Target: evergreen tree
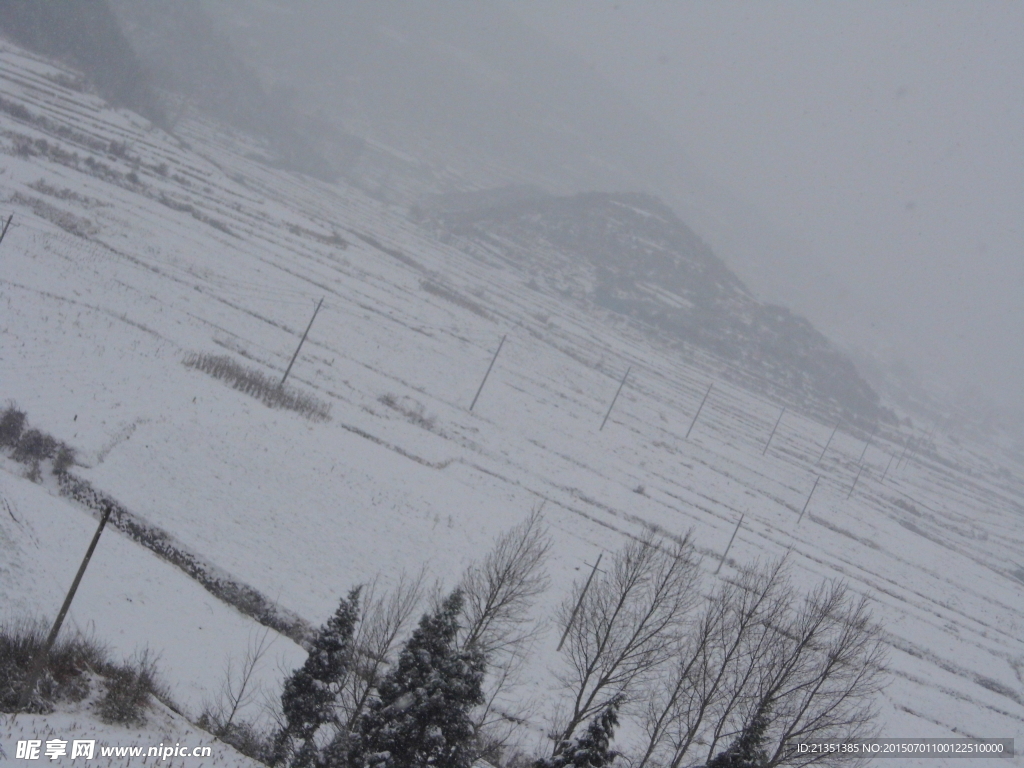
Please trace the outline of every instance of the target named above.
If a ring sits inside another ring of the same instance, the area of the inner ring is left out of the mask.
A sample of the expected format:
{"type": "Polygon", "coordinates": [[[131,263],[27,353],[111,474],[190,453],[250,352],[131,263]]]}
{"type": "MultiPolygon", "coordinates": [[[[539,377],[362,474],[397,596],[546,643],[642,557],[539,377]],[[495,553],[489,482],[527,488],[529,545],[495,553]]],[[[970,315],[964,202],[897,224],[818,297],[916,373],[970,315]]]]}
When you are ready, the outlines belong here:
{"type": "Polygon", "coordinates": [[[360,739],[353,765],[359,768],[470,768],[474,755],[474,730],[469,715],[471,708],[483,702],[482,685],[485,667],[483,655],[473,646],[463,649],[457,648],[458,617],[463,606],[463,594],[457,589],[442,604],[436,614],[425,614],[401,653],[397,663],[385,677],[379,688],[379,699],[372,704],[360,724],[360,739]]]}
{"type": "Polygon", "coordinates": [[[610,743],[614,735],[614,730],[618,724],[618,711],[624,699],[620,693],[612,699],[593,719],[582,736],[570,741],[563,741],[558,747],[554,756],[548,759],[537,761],[534,768],[602,768],[611,764],[619,753],[610,749],[610,743]]]}
{"type": "Polygon", "coordinates": [[[353,646],[352,637],[359,614],[360,587],[356,587],[342,601],[334,614],[318,632],[305,662],[285,683],[281,699],[286,726],[277,736],[275,747],[275,763],[280,763],[290,758],[290,765],[299,768],[313,765],[318,759],[315,737],[320,727],[334,720],[334,703],[352,665],[353,646]]]}
{"type": "Polygon", "coordinates": [[[768,764],[768,758],[763,745],[767,729],[770,723],[767,707],[760,707],[751,722],[728,748],[719,754],[708,764],[706,768],[766,768],[768,764]]]}

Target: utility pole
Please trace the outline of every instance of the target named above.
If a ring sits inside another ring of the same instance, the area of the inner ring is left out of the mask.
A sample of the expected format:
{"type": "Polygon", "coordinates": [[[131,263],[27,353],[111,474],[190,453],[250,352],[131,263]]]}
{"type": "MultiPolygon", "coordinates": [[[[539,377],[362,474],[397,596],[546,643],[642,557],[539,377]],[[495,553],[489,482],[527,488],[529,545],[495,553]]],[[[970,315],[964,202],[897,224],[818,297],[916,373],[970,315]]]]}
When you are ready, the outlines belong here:
{"type": "Polygon", "coordinates": [[[823,458],[837,431],[842,421],[838,421],[829,438],[816,464],[817,467],[823,458]]]}
{"type": "Polygon", "coordinates": [[[560,652],[582,604],[583,600],[598,569],[603,553],[600,553],[586,582],[579,598],[571,614],[564,632],[556,649],[556,652],[560,652]]]}
{"type": "Polygon", "coordinates": [[[0,242],[1,244],[7,232],[13,218],[13,213],[9,215],[9,216],[6,222],[3,227],[2,232],[0,232],[0,242]]]}
{"type": "Polygon", "coordinates": [[[718,574],[730,550],[734,540],[742,524],[745,514],[744,512],[741,516],[731,537],[726,549],[723,554],[719,564],[715,571],[715,575],[718,574]]]}
{"type": "Polygon", "coordinates": [[[29,702],[55,642],[67,613],[106,524],[113,510],[111,502],[105,502],[100,522],[48,636],[43,649],[35,660],[28,677],[28,682],[22,693],[18,709],[23,709],[28,706],[29,702]]]}
{"type": "Polygon", "coordinates": [[[863,465],[861,465],[853,483],[847,497],[848,501],[850,499],[858,481],[864,468],[863,465]]]}
{"type": "Polygon", "coordinates": [[[628,376],[631,369],[631,365],[627,370],[619,386],[599,429],[600,432],[605,425],[609,417],[628,376]]]}
{"type": "Polygon", "coordinates": [[[499,354],[506,339],[507,334],[502,336],[502,338],[482,381],[470,406],[469,410],[472,411],[478,399],[487,380],[495,362],[499,354]]]}
{"type": "Polygon", "coordinates": [[[297,357],[306,338],[324,299],[322,297],[316,307],[309,323],[288,366],[279,385],[279,387],[283,386],[297,357]]]}
{"type": "Polygon", "coordinates": [[[762,455],[765,455],[780,422],[787,408],[783,407],[773,429],[765,446],[762,452],[762,455]]]}
{"type": "Polygon", "coordinates": [[[896,467],[894,471],[898,471],[901,462],[906,454],[910,444],[911,436],[908,436],[905,442],[902,453],[896,463],[896,467]]]}
{"type": "Polygon", "coordinates": [[[797,525],[799,525],[802,519],[820,479],[820,476],[816,475],[816,479],[814,484],[804,504],[799,517],[797,525]]]}
{"type": "Polygon", "coordinates": [[[885,470],[882,477],[880,482],[884,482],[885,478],[894,459],[896,455],[891,454],[885,470]]]}
{"type": "Polygon", "coordinates": [[[709,386],[698,408],[684,439],[688,439],[689,436],[693,428],[710,393],[713,386],[713,381],[709,386]]]}
{"type": "Polygon", "coordinates": [[[858,465],[862,464],[866,451],[868,447],[871,443],[876,432],[877,432],[878,424],[877,421],[874,426],[873,430],[867,442],[866,442],[859,459],[858,460],[858,465]]]}

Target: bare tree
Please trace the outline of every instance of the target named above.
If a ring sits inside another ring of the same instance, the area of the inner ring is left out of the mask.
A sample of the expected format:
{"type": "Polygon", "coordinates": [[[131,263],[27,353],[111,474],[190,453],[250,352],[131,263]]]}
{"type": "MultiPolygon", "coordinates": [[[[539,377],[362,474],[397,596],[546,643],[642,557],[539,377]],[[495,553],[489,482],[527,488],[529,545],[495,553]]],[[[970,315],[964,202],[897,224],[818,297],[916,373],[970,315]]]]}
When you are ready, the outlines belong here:
{"type": "Polygon", "coordinates": [[[492,548],[484,558],[467,569],[460,585],[465,599],[458,641],[461,647],[474,646],[483,653],[488,666],[488,675],[485,682],[485,702],[472,713],[473,723],[479,740],[487,742],[491,749],[504,749],[532,709],[531,703],[510,695],[540,627],[532,613],[533,602],[548,588],[549,579],[544,567],[552,542],[539,509],[532,512],[523,522],[500,535],[492,548]]]}
{"type": "Polygon", "coordinates": [[[425,570],[412,575],[402,572],[391,592],[382,592],[376,580],[364,589],[363,613],[354,633],[354,674],[349,675],[337,701],[337,725],[342,731],[351,732],[371,699],[400,639],[421,605],[424,595],[425,570]]]}
{"type": "Polygon", "coordinates": [[[459,641],[462,646],[474,645],[488,657],[516,652],[523,639],[536,635],[531,610],[534,600],[548,588],[549,580],[543,565],[551,547],[551,541],[540,510],[535,510],[522,522],[499,536],[490,552],[480,562],[468,567],[460,585],[465,599],[459,641]]]}
{"type": "Polygon", "coordinates": [[[768,652],[771,639],[769,618],[780,613],[789,597],[781,571],[781,562],[765,568],[746,570],[735,583],[723,582],[704,602],[703,607],[679,644],[672,664],[652,690],[642,718],[647,737],[644,753],[637,763],[639,768],[651,763],[677,768],[699,737],[722,731],[756,678],[756,670],[768,652]]]}
{"type": "Polygon", "coordinates": [[[216,701],[208,705],[203,713],[202,718],[219,738],[223,739],[228,736],[239,712],[254,702],[260,692],[259,686],[255,683],[254,673],[277,638],[269,637],[270,629],[263,626],[249,637],[246,654],[236,669],[233,659],[228,659],[225,674],[216,701]]]}
{"type": "MultiPolygon", "coordinates": [[[[871,618],[867,597],[855,598],[844,583],[834,580],[824,582],[805,598],[803,605],[779,633],[782,637],[760,682],[756,707],[771,706],[773,715],[771,734],[774,738],[774,753],[770,752],[769,766],[801,766],[812,763],[809,757],[796,754],[789,746],[797,741],[832,741],[867,738],[875,735],[876,699],[887,678],[880,627],[871,618]]],[[[850,763],[839,756],[820,764],[850,763]]]]}
{"type": "Polygon", "coordinates": [[[572,597],[561,605],[559,619],[563,630],[569,625],[576,603],[581,605],[568,631],[563,653],[566,668],[559,674],[559,682],[568,694],[563,721],[557,728],[556,745],[568,741],[579,724],[593,716],[619,693],[633,700],[633,690],[649,683],[653,674],[674,656],[683,637],[686,614],[697,598],[698,560],[689,536],[679,542],[658,541],[652,534],[627,545],[613,556],[609,569],[596,578],[586,594],[582,594],[583,587],[577,583],[572,597]]]}
{"type": "Polygon", "coordinates": [[[809,760],[793,753],[788,746],[802,740],[858,738],[870,735],[874,714],[873,703],[884,678],[879,628],[871,621],[866,600],[854,600],[842,583],[824,582],[802,601],[793,588],[781,560],[745,570],[735,582],[721,584],[709,597],[681,643],[675,662],[662,684],[653,690],[641,720],[647,736],[644,754],[637,762],[637,768],[654,765],[677,768],[698,749],[709,760],[715,751],[750,728],[759,715],[771,714],[764,736],[771,765],[803,765],[809,760]]]}

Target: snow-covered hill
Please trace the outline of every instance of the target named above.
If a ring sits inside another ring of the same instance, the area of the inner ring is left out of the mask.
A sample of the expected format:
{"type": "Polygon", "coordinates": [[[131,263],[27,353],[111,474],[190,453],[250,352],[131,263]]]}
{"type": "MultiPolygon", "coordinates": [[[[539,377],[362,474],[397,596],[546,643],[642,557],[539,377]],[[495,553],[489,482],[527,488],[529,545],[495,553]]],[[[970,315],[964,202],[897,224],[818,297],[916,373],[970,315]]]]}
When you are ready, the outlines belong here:
{"type": "MultiPolygon", "coordinates": [[[[622,319],[554,291],[534,290],[529,272],[443,244],[406,216],[342,184],[331,185],[272,167],[261,144],[201,119],[182,122],[175,138],[77,88],[75,74],[0,42],[0,212],[15,218],[0,248],[0,400],[15,400],[34,425],[77,449],[81,464],[72,471],[193,553],[316,626],[353,584],[426,568],[449,585],[496,535],[542,503],[558,548],[545,609],[559,602],[593,556],[650,527],[677,535],[690,529],[712,572],[741,514],[746,515],[725,567],[787,552],[800,582],[835,576],[870,596],[886,629],[894,677],[881,707],[887,736],[1024,736],[1024,491],[1019,472],[983,447],[957,444],[936,433],[901,455],[908,434],[880,433],[869,444],[840,428],[821,458],[835,424],[819,423],[789,406],[765,452],[781,407],[720,376],[724,362],[704,351],[681,354],[622,319]],[[315,421],[273,408],[183,363],[192,353],[223,355],[280,377],[320,298],[325,300],[289,378],[291,386],[330,405],[330,419],[315,421]],[[502,337],[502,351],[472,412],[468,409],[502,337]],[[630,375],[604,430],[601,421],[627,367],[630,375]],[[689,439],[684,438],[708,385],[715,384],[689,439]],[[822,478],[801,523],[796,521],[818,473],[822,478]]],[[[257,625],[142,547],[112,531],[104,535],[69,619],[126,655],[145,643],[156,653],[175,697],[193,716],[220,683],[226,657],[241,654],[257,625]]],[[[6,459],[0,477],[0,617],[54,613],[94,524],[86,511],[19,476],[25,468],[6,459]]],[[[557,637],[543,637],[524,694],[545,697],[557,637]]],[[[274,647],[285,670],[302,658],[301,648],[282,636],[274,647]]],[[[263,674],[268,689],[283,675],[270,664],[263,674]]]]}
{"type": "Polygon", "coordinates": [[[534,195],[496,205],[491,194],[457,194],[459,207],[440,210],[426,217],[444,240],[480,257],[509,261],[532,276],[531,286],[541,289],[538,279],[549,289],[635,319],[685,353],[689,344],[716,355],[748,387],[768,395],[800,403],[802,409],[828,421],[840,414],[849,422],[870,425],[880,420],[895,422],[892,413],[879,408],[877,397],[853,366],[812,324],[781,307],[762,304],[691,229],[660,201],[647,195],[590,193],[566,197],[534,195]]]}

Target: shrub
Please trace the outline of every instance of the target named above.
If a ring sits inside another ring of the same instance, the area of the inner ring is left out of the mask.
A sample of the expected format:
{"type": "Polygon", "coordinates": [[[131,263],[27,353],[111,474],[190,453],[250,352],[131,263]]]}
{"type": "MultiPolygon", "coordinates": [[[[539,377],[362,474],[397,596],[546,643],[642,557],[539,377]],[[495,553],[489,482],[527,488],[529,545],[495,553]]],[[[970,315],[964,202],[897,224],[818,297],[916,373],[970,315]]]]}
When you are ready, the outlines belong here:
{"type": "Polygon", "coordinates": [[[332,245],[344,249],[348,247],[348,243],[337,232],[333,230],[331,235],[327,236],[317,232],[300,226],[296,224],[288,224],[288,228],[291,233],[297,236],[304,236],[309,237],[325,245],[332,245]]]}
{"type": "Polygon", "coordinates": [[[486,319],[490,319],[490,316],[483,307],[459,294],[455,291],[447,287],[426,279],[421,279],[420,284],[421,288],[425,291],[441,298],[474,313],[486,319]]]}
{"type": "Polygon", "coordinates": [[[25,412],[18,410],[12,402],[0,415],[0,447],[11,447],[16,446],[23,433],[26,417],[25,412]]]}
{"type": "Polygon", "coordinates": [[[53,474],[57,475],[61,475],[67,472],[75,463],[75,450],[64,443],[60,443],[53,462],[53,474]]]}
{"type": "Polygon", "coordinates": [[[224,712],[207,705],[195,723],[196,726],[210,733],[248,757],[266,765],[273,765],[275,758],[275,734],[249,721],[225,722],[224,712]]]}
{"type": "Polygon", "coordinates": [[[126,725],[140,725],[145,723],[145,712],[149,704],[151,694],[155,694],[157,690],[155,664],[146,651],[135,659],[118,666],[109,665],[104,671],[106,679],[106,691],[99,703],[98,711],[101,719],[108,723],[126,725]]]}
{"type": "Polygon", "coordinates": [[[95,640],[79,634],[59,637],[50,652],[26,707],[21,708],[21,700],[35,663],[43,651],[50,627],[47,622],[22,620],[0,624],[0,712],[19,712],[50,713],[59,702],[80,702],[89,695],[94,681],[101,680],[106,690],[97,706],[98,713],[105,722],[123,724],[142,724],[150,696],[155,696],[169,703],[169,697],[157,684],[154,662],[145,651],[132,660],[121,664],[111,663],[107,649],[95,640]]]}
{"type": "Polygon", "coordinates": [[[58,443],[54,438],[35,429],[31,429],[23,433],[18,441],[12,456],[14,460],[24,464],[33,461],[41,461],[53,457],[57,451],[58,443]]]}
{"type": "Polygon", "coordinates": [[[34,483],[41,483],[42,479],[42,474],[40,464],[38,460],[32,460],[30,465],[23,476],[27,479],[34,483]]]}
{"type": "MultiPolygon", "coordinates": [[[[28,704],[27,711],[43,713],[52,711],[55,703],[61,701],[82,701],[89,693],[89,677],[84,673],[103,667],[106,663],[106,650],[93,640],[77,635],[59,639],[51,650],[33,696],[28,704]]],[[[44,648],[49,627],[38,621],[16,621],[0,625],[0,712],[14,712],[18,710],[20,700],[34,662],[44,648]]]]}
{"type": "Polygon", "coordinates": [[[426,415],[424,405],[409,398],[399,398],[391,392],[378,397],[378,401],[384,405],[402,414],[412,423],[429,431],[435,431],[436,423],[435,417],[426,415]]]}
{"type": "MultiPolygon", "coordinates": [[[[90,219],[81,217],[50,204],[42,199],[23,195],[16,192],[11,197],[11,201],[24,205],[32,209],[33,213],[72,234],[81,237],[89,237],[96,234],[99,230],[90,219]]],[[[97,164],[106,170],[102,164],[97,164]]],[[[86,164],[92,167],[87,160],[86,164]]]]}

